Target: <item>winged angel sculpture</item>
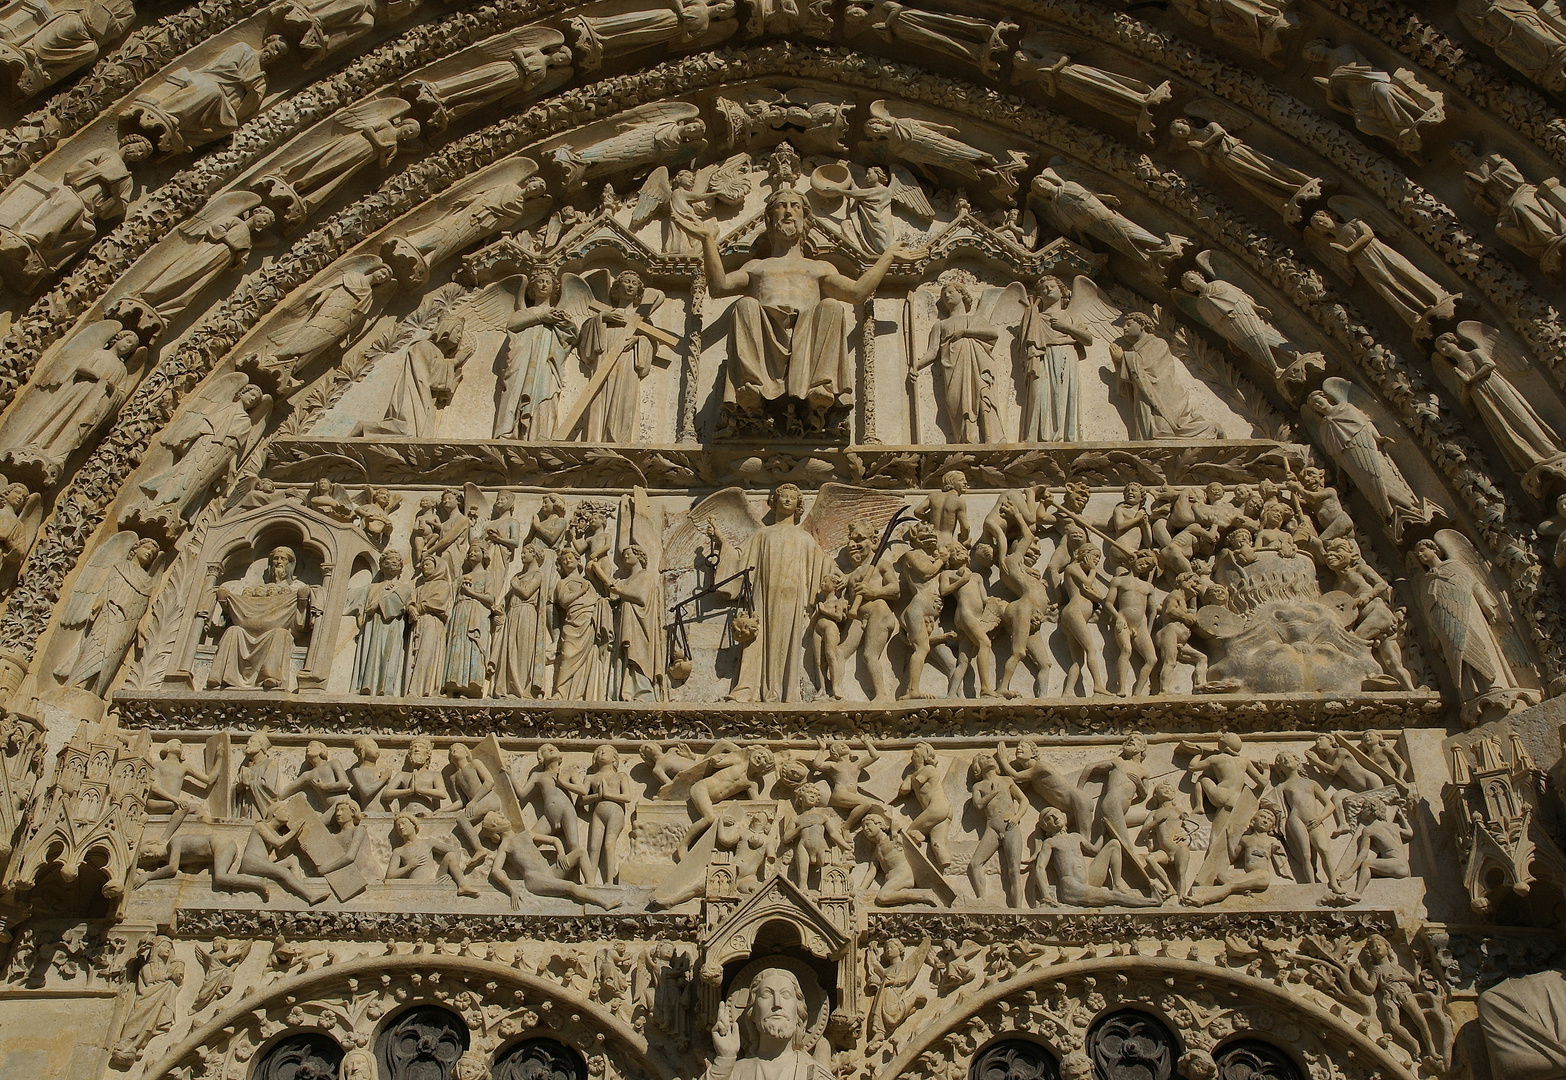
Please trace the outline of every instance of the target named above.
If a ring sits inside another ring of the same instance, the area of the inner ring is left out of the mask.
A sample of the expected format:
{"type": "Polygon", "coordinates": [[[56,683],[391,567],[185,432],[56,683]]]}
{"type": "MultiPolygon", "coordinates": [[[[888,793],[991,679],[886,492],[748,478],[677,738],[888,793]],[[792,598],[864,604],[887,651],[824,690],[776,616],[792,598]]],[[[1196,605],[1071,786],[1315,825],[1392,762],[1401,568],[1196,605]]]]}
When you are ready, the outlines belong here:
{"type": "Polygon", "coordinates": [[[1504,591],[1490,589],[1485,563],[1466,536],[1454,530],[1440,530],[1433,539],[1422,539],[1416,544],[1410,560],[1423,571],[1417,583],[1421,606],[1452,680],[1464,700],[1462,718],[1470,725],[1539,701],[1541,696],[1532,674],[1532,661],[1515,625],[1504,591]]]}
{"type": "Polygon", "coordinates": [[[51,670],[56,683],[64,689],[84,689],[102,698],[134,642],[139,621],[146,612],[162,561],[160,544],[127,530],[116,533],[94,553],[62,608],[59,623],[64,630],[72,631],[69,646],[57,652],[51,670]]]}
{"type": "Polygon", "coordinates": [[[723,597],[749,606],[735,617],[730,632],[744,648],[730,698],[739,701],[791,702],[805,699],[804,646],[823,580],[833,566],[832,558],[848,540],[850,526],[857,524],[878,534],[903,504],[899,496],[829,483],[823,485],[801,521],[803,495],[795,484],[782,484],[771,493],[771,522],[761,520],[740,488],[728,488],[704,499],[664,537],[665,566],[689,565],[703,537],[711,544],[717,582],[729,581],[718,590],[723,597]],[[740,630],[743,622],[750,622],[754,632],[740,630]]]}
{"type": "Polygon", "coordinates": [[[577,344],[580,326],[590,314],[595,293],[583,277],[572,273],[562,274],[541,265],[528,274],[517,275],[489,285],[471,298],[467,310],[483,326],[508,333],[506,349],[496,391],[496,408],[492,431],[494,438],[546,441],[555,437],[560,396],[564,380],[564,361],[577,344]]]}
{"type": "Polygon", "coordinates": [[[1439,376],[1471,412],[1477,414],[1510,466],[1522,475],[1522,484],[1529,493],[1542,499],[1547,486],[1566,484],[1566,454],[1560,435],[1543,419],[1509,377],[1526,373],[1531,365],[1520,349],[1496,328],[1474,321],[1463,321],[1455,333],[1442,333],[1432,344],[1432,360],[1439,376]]]}
{"type": "Polygon", "coordinates": [[[18,472],[52,486],[59,478],[70,455],[105,425],[128,394],[134,375],[144,367],[148,353],[139,335],[112,318],[95,322],[50,354],[17,407],[9,411],[0,427],[0,459],[14,475],[18,472]]]}
{"type": "Polygon", "coordinates": [[[573,54],[560,30],[542,26],[527,26],[483,40],[456,58],[422,69],[425,77],[404,83],[400,92],[413,106],[420,123],[430,133],[440,133],[458,119],[489,104],[541,90],[568,75],[573,54]]]}
{"type": "Polygon", "coordinates": [[[267,165],[263,173],[251,184],[281,215],[283,222],[290,227],[298,226],[353,177],[371,165],[384,170],[397,155],[403,144],[420,137],[420,122],[408,115],[410,104],[398,98],[376,98],[336,112],[322,129],[313,131],[303,147],[267,165]]]}
{"type": "Polygon", "coordinates": [[[580,275],[539,268],[530,276],[519,275],[491,285],[467,302],[466,309],[490,328],[508,331],[507,353],[497,389],[494,435],[541,441],[567,439],[580,424],[589,442],[631,443],[638,437],[640,413],[640,381],[648,372],[661,347],[676,344],[677,336],[652,324],[651,316],[664,302],[664,293],[647,287],[638,273],[628,270],[615,277],[601,269],[580,275]],[[569,410],[560,412],[564,359],[574,348],[590,371],[589,383],[569,410]]]}
{"type": "Polygon", "coordinates": [[[286,393],[301,385],[294,374],[335,346],[344,345],[369,323],[391,295],[393,278],[392,270],[380,257],[366,254],[350,257],[308,288],[285,309],[279,324],[265,335],[257,348],[239,361],[239,367],[286,393]]]}
{"type": "Polygon", "coordinates": [[[1416,494],[1386,448],[1398,441],[1383,431],[1395,422],[1372,396],[1346,379],[1333,377],[1307,396],[1301,414],[1324,451],[1338,463],[1400,543],[1406,526],[1427,524],[1443,511],[1428,500],[1416,494]]]}
{"type": "Polygon", "coordinates": [[[832,218],[816,217],[818,223],[847,247],[874,258],[891,249],[898,239],[897,209],[926,224],[935,218],[935,211],[921,185],[905,167],[895,164],[885,168],[877,166],[864,169],[846,162],[819,166],[811,173],[811,188],[829,209],[840,202],[841,210],[832,218]]]}
{"type": "Polygon", "coordinates": [[[959,129],[936,121],[933,113],[926,115],[916,106],[879,99],[870,105],[870,115],[865,121],[866,147],[886,160],[910,163],[935,182],[940,182],[935,171],[944,171],[988,192],[996,199],[1008,202],[1016,192],[1018,175],[1027,165],[1027,155],[1007,148],[1004,159],[963,140],[959,129]]]}
{"type": "Polygon", "coordinates": [[[1252,361],[1270,375],[1283,393],[1292,396],[1307,383],[1311,372],[1325,371],[1325,358],[1320,352],[1311,351],[1286,337],[1274,324],[1272,312],[1254,298],[1263,286],[1238,263],[1217,250],[1199,252],[1195,260],[1198,270],[1188,270],[1180,278],[1180,289],[1170,291],[1176,306],[1228,343],[1238,354],[1252,361]]]}
{"type": "Polygon", "coordinates": [[[638,231],[666,210],[662,240],[662,252],[673,254],[687,254],[699,251],[699,244],[693,232],[699,219],[714,214],[718,206],[741,207],[752,189],[748,171],[752,161],[748,153],[741,153],[697,171],[680,170],[671,178],[667,165],[654,169],[642,186],[631,218],[631,228],[638,231]]]}
{"type": "MultiPolygon", "coordinates": [[[[956,269],[943,272],[938,279],[938,320],[931,328],[926,344],[909,366],[910,382],[917,379],[918,372],[939,362],[946,412],[954,441],[970,444],[1007,442],[1002,426],[1004,391],[999,389],[994,355],[1003,336],[1014,332],[1023,317],[1027,303],[1027,289],[1019,282],[982,288],[970,273],[956,269]]],[[[910,317],[909,333],[914,332],[910,317]]],[[[912,432],[918,442],[919,431],[912,432]]]]}
{"type": "Polygon", "coordinates": [[[201,293],[227,271],[242,265],[258,242],[258,237],[275,224],[275,216],[259,195],[246,191],[232,191],[215,196],[196,214],[176,228],[174,235],[159,244],[150,257],[137,265],[124,281],[129,294],[123,302],[140,308],[139,321],[156,328],[159,333],[200,297],[201,293]]]}

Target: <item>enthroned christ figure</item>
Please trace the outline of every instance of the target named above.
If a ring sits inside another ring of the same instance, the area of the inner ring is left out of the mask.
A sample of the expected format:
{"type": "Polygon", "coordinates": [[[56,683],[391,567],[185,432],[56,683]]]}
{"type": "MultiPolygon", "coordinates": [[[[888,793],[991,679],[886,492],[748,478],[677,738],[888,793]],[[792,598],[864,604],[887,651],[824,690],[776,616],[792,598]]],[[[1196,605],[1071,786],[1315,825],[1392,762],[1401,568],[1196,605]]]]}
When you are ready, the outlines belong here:
{"type": "Polygon", "coordinates": [[[785,435],[824,433],[831,407],[852,404],[854,391],[848,348],[853,306],[865,302],[874,292],[894,260],[909,255],[892,247],[857,279],[846,277],[832,262],[807,257],[801,249],[812,217],[803,194],[785,187],[768,197],[765,216],[769,255],[750,260],[733,273],[724,270],[718,246],[716,223],[704,223],[700,230],[707,272],[713,293],[745,292],[733,306],[733,336],[725,381],[724,406],[737,426],[767,425],[769,407],[780,412],[785,435]]]}

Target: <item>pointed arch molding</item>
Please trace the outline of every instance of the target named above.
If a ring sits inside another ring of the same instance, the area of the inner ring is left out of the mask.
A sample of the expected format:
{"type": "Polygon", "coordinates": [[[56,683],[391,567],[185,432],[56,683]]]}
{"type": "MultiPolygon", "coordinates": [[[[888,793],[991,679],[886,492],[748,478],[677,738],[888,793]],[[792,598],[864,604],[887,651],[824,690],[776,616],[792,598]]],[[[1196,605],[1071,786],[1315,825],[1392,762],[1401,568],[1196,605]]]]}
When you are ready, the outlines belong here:
{"type": "Polygon", "coordinates": [[[971,996],[959,994],[943,1015],[915,1015],[905,1024],[914,1030],[890,1061],[873,1073],[877,1080],[905,1080],[948,1075],[928,1068],[930,1061],[970,1055],[991,1038],[1009,1031],[1028,1031],[1060,1055],[1081,1049],[1089,1028],[1102,1016],[1126,1008],[1145,1008],[1177,1032],[1185,1049],[1211,1049],[1240,1035],[1251,1034],[1285,1048],[1317,1079],[1330,1075],[1345,1080],[1415,1080],[1415,1074],[1352,1022],[1352,1013],[1337,1014],[1275,984],[1205,963],[1162,957],[1131,956],[1079,960],[1040,968],[1023,976],[986,987],[971,996]],[[1336,1066],[1329,1074],[1309,1067],[1322,1050],[1336,1066]],[[1291,1022],[1301,1033],[1294,1040],[1278,1029],[1291,1022]],[[1067,1003],[1063,1010],[1050,1009],[1051,998],[1067,1003]],[[1273,1030],[1250,1027],[1271,1022],[1273,1030]]]}
{"type": "Polygon", "coordinates": [[[323,1030],[348,1047],[350,1036],[371,1039],[385,1019],[421,1002],[446,1007],[464,1018],[475,1046],[490,1054],[514,1037],[532,1029],[563,1040],[589,1058],[606,1054],[615,1060],[619,1075],[656,1080],[673,1080],[675,1073],[648,1053],[647,1042],[632,1027],[595,1002],[566,991],[560,984],[501,963],[475,958],[419,953],[356,959],[284,978],[254,994],[242,995],[189,1032],[139,1075],[145,1080],[161,1080],[213,1054],[222,1061],[235,1045],[254,1050],[286,1029],[323,1030]],[[364,1010],[364,1001],[378,993],[385,1008],[364,1010]],[[309,1022],[317,1017],[332,1021],[316,1028],[309,1022]]]}
{"type": "MultiPolygon", "coordinates": [[[[778,43],[690,55],[564,92],[446,145],[391,177],[375,191],[301,237],[271,265],[248,276],[163,356],[120,413],[114,427],[61,491],[0,623],[0,647],[21,667],[31,655],[71,572],[133,467],[185,397],[288,295],[336,260],[364,249],[351,239],[377,234],[457,180],[533,144],[635,105],[770,76],[822,82],[923,103],[986,122],[1038,147],[1035,168],[1057,153],[1072,159],[1159,206],[1177,230],[1242,261],[1317,330],[1322,344],[1387,404],[1449,487],[1449,497],[1492,561],[1505,570],[1543,648],[1547,676],[1566,669],[1566,632],[1549,613],[1564,606],[1553,576],[1541,575],[1529,525],[1509,499],[1502,475],[1465,433],[1465,420],[1439,397],[1421,369],[1381,342],[1368,322],[1311,267],[1294,259],[1294,243],[1254,226],[1203,183],[1155,163],[1139,149],[1018,97],[854,50],[778,43]]],[[[1297,120],[1301,140],[1382,195],[1408,220],[1420,219],[1449,263],[1497,265],[1497,259],[1465,257],[1458,218],[1382,158],[1284,95],[1270,91],[1268,121],[1297,120]]],[[[1480,291],[1512,298],[1500,318],[1551,360],[1566,352],[1553,346],[1566,337],[1549,307],[1504,275],[1480,291]]],[[[1173,39],[1126,17],[1063,1],[1037,4],[1037,12],[1083,30],[1089,23],[1122,45],[1171,56],[1173,39]]],[[[170,185],[185,195],[168,211],[178,219],[240,169],[239,152],[229,148],[197,162],[223,161],[224,169],[170,185]]],[[[1173,72],[1196,88],[1259,78],[1187,48],[1187,71],[1173,72]]],[[[38,357],[65,327],[44,331],[37,324],[15,326],[0,354],[15,361],[38,357]]],[[[94,262],[95,281],[111,280],[126,264],[122,248],[114,263],[94,262]]],[[[80,267],[64,285],[33,308],[45,311],[87,271],[80,267]]],[[[32,365],[0,373],[0,383],[22,378],[32,365]]]]}

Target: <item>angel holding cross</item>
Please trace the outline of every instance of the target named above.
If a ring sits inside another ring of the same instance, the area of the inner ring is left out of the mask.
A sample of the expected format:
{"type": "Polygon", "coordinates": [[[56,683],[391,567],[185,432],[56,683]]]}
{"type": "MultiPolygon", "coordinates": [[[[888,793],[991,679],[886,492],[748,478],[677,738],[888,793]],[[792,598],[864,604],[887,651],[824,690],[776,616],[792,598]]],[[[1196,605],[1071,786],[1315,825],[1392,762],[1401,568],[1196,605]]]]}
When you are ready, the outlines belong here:
{"type": "MultiPolygon", "coordinates": [[[[586,441],[628,444],[636,441],[639,433],[641,381],[650,371],[659,342],[645,331],[641,310],[647,308],[648,315],[662,303],[663,293],[647,289],[640,275],[628,269],[616,278],[610,288],[610,308],[594,313],[581,327],[577,348],[583,365],[593,372],[596,388],[588,402],[585,420],[586,441]]],[[[569,429],[561,429],[560,436],[569,436],[569,429]]]]}

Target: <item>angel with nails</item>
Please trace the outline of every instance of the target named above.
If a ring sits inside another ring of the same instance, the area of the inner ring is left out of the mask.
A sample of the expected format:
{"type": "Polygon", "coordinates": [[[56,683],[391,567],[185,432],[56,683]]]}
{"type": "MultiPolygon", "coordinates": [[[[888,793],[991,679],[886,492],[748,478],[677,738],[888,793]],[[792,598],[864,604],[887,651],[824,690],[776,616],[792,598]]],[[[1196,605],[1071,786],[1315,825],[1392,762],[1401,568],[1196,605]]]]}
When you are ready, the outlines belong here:
{"type": "Polygon", "coordinates": [[[1112,320],[1118,313],[1103,300],[1091,280],[1079,275],[1070,288],[1059,278],[1048,274],[1039,280],[1032,299],[1023,312],[1016,339],[1027,380],[1019,439],[1023,441],[1076,441],[1080,436],[1080,359],[1095,335],[1081,324],[1083,314],[1095,321],[1112,320]]]}

